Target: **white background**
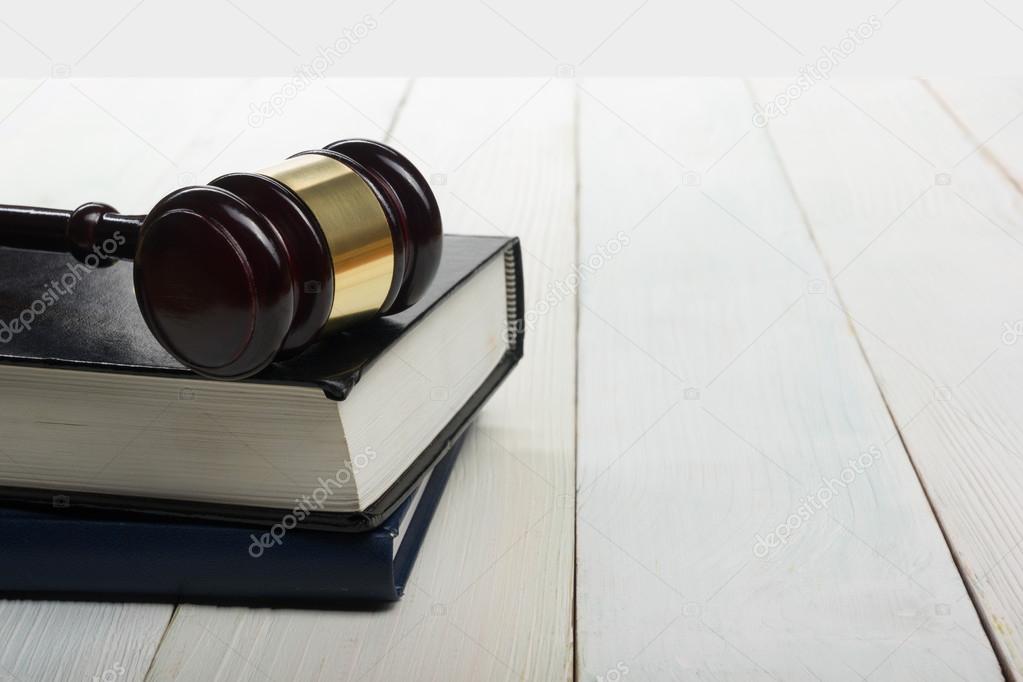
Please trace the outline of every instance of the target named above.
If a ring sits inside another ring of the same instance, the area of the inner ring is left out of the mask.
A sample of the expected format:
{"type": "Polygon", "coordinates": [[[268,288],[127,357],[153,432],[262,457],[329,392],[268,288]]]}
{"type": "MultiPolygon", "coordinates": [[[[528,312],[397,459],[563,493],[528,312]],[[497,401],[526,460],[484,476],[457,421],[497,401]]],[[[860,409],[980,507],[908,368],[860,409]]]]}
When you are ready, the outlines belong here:
{"type": "Polygon", "coordinates": [[[539,75],[699,75],[786,76],[794,73],[873,14],[882,28],[840,66],[840,75],[1018,75],[1023,64],[1023,3],[1013,0],[871,0],[864,2],[735,0],[707,1],[632,0],[616,3],[503,0],[405,0],[282,2],[278,0],[122,0],[105,2],[5,4],[0,17],[0,76],[75,77],[119,75],[290,75],[363,21],[376,26],[331,63],[326,75],[539,75]]]}

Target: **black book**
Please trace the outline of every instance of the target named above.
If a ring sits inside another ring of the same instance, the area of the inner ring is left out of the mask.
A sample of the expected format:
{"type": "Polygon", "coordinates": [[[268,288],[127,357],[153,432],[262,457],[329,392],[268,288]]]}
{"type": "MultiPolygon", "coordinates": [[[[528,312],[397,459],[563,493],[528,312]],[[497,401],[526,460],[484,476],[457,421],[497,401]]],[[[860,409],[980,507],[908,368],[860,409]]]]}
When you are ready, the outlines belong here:
{"type": "Polygon", "coordinates": [[[0,249],[0,500],[132,513],[172,515],[267,525],[287,514],[301,514],[303,528],[360,531],[377,526],[407,498],[430,467],[440,460],[523,354],[521,251],[517,240],[494,237],[445,236],[440,270],[429,292],[413,308],[322,340],[299,355],[242,382],[209,381],[180,366],[152,337],[136,306],[129,263],[91,270],[66,255],[0,249]]]}

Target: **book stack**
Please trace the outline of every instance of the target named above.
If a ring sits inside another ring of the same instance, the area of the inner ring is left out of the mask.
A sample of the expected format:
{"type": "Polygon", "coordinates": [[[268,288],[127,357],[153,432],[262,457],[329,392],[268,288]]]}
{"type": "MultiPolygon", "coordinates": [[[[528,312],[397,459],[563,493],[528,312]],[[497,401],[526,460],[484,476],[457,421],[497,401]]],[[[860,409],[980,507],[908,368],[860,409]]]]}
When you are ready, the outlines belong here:
{"type": "Polygon", "coordinates": [[[399,599],[453,467],[466,427],[523,354],[521,255],[517,240],[492,237],[445,236],[440,269],[428,293],[410,309],[331,337],[243,382],[206,380],[181,366],[152,338],[136,306],[129,263],[87,271],[66,255],[0,249],[0,559],[0,595],[10,597],[309,606],[399,599]]]}

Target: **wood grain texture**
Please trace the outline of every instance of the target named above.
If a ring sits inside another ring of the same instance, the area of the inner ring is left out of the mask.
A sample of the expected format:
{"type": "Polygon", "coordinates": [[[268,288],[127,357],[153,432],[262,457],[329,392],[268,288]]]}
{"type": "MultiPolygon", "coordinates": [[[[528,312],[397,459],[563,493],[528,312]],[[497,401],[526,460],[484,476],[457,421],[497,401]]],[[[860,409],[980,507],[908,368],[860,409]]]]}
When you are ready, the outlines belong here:
{"type": "MultiPolygon", "coordinates": [[[[581,99],[581,263],[591,264],[580,289],[577,631],[580,679],[999,680],[998,665],[867,364],[842,310],[767,136],[751,125],[752,101],[741,82],[703,81],[584,81],[581,99]],[[777,536],[777,548],[760,546],[777,536]]],[[[841,185],[845,166],[831,159],[804,169],[841,185]]],[[[871,186],[870,200],[886,199],[884,188],[871,186]]]]}
{"type": "MultiPolygon", "coordinates": [[[[0,86],[0,148],[9,162],[0,165],[4,202],[70,208],[91,200],[105,201],[126,212],[145,213],[162,195],[182,185],[203,183],[227,171],[256,169],[304,149],[315,148],[345,136],[382,136],[405,91],[405,80],[315,82],[291,98],[280,98],[288,79],[254,80],[126,80],[4,80],[0,86]],[[281,111],[257,120],[251,113],[273,99],[281,111]],[[288,115],[303,121],[301,127],[291,128],[288,115]]],[[[90,680],[112,674],[121,682],[144,679],[174,607],[157,605],[0,601],[0,680],[90,680]]],[[[141,424],[136,439],[144,443],[145,425],[141,424]]],[[[58,305],[74,305],[67,297],[58,305]]]]}
{"type": "MultiPolygon", "coordinates": [[[[1023,380],[1017,337],[1023,326],[1019,297],[1023,276],[1023,197],[924,85],[911,81],[862,82],[836,82],[802,97],[788,116],[771,123],[770,130],[814,234],[837,281],[837,287],[923,483],[1008,674],[1018,679],[1023,671],[1023,603],[1020,499],[1023,493],[1023,419],[1020,414],[1023,380]]],[[[757,84],[758,96],[777,90],[777,84],[757,84]]],[[[952,606],[970,602],[964,594],[952,606]]]]}
{"type": "MultiPolygon", "coordinates": [[[[378,612],[344,613],[179,607],[147,679],[264,680],[563,680],[571,676],[575,413],[575,306],[567,300],[534,317],[526,336],[526,357],[484,411],[467,441],[419,556],[408,593],[400,603],[378,612]]],[[[425,81],[414,84],[392,139],[421,167],[437,191],[448,232],[520,235],[524,246],[527,308],[544,299],[554,284],[568,273],[574,251],[575,184],[572,91],[559,82],[502,80],[498,81],[425,81]]],[[[292,125],[301,128],[308,119],[296,115],[292,125]]]]}
{"type": "Polygon", "coordinates": [[[960,126],[973,143],[970,149],[954,162],[959,165],[977,155],[985,158],[1009,178],[1019,191],[1023,192],[1023,79],[960,78],[956,79],[941,78],[925,82],[925,86],[960,126]]]}
{"type": "Polygon", "coordinates": [[[163,605],[107,604],[52,602],[0,601],[0,680],[7,682],[24,682],[48,680],[86,680],[99,679],[138,680],[143,678],[171,615],[172,607],[163,605]]]}

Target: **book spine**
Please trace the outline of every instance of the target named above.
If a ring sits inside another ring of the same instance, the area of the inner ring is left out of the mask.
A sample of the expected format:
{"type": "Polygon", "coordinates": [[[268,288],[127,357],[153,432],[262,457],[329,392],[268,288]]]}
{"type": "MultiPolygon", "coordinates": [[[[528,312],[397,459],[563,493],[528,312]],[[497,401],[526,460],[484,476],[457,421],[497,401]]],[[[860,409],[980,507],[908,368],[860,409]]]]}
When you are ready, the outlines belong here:
{"type": "Polygon", "coordinates": [[[277,537],[263,536],[265,529],[192,522],[127,522],[8,510],[0,527],[0,592],[6,597],[37,597],[121,601],[143,601],[262,605],[326,606],[360,600],[391,601],[400,597],[394,583],[391,533],[384,531],[355,534],[342,534],[293,529],[277,537]]]}
{"type": "Polygon", "coordinates": [[[403,595],[414,564],[455,465],[466,437],[462,436],[447,455],[434,467],[420,501],[414,512],[404,537],[394,558],[394,585],[399,596],[403,595]]]}
{"type": "Polygon", "coordinates": [[[517,360],[522,358],[524,350],[525,320],[524,289],[521,244],[517,237],[504,252],[505,268],[507,324],[509,347],[517,360]]]}

